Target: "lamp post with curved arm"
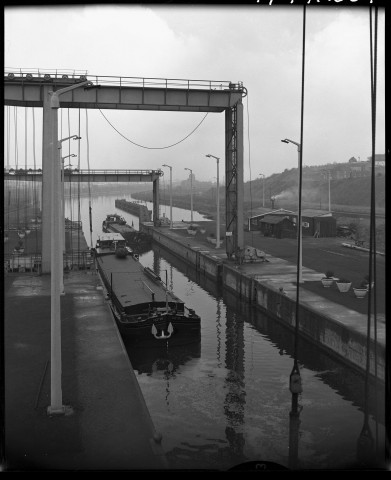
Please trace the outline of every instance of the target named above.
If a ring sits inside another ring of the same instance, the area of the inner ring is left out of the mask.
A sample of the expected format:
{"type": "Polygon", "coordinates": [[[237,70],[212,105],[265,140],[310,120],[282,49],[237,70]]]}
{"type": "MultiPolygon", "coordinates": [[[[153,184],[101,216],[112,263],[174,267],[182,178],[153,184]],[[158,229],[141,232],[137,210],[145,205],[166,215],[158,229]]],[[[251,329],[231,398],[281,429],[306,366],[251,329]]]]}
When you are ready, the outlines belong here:
{"type": "Polygon", "coordinates": [[[61,219],[60,224],[60,236],[59,240],[60,248],[59,262],[60,266],[60,295],[65,295],[64,282],[64,261],[63,261],[65,250],[65,204],[64,181],[64,160],[69,157],[75,157],[78,155],[72,154],[61,158],[62,144],[63,142],[70,139],[76,140],[80,140],[82,138],[76,135],[72,135],[62,139],[58,141],[58,151],[61,157],[60,174],[61,199],[59,203],[59,219],[61,219]]]}
{"type": "Polygon", "coordinates": [[[216,249],[220,247],[220,219],[219,192],[219,157],[209,154],[204,155],[207,157],[216,159],[217,163],[217,210],[216,229],[216,249]]]}
{"type": "MultiPolygon", "coordinates": [[[[64,269],[63,271],[64,264],[63,260],[66,253],[65,222],[65,189],[64,166],[64,159],[71,157],[77,157],[76,153],[62,157],[62,173],[61,177],[62,189],[62,216],[61,227],[62,233],[61,231],[62,253],[63,253],[62,258],[62,268],[61,270],[62,272],[60,289],[62,295],[65,295],[64,282],[64,269]]],[[[79,138],[81,137],[76,137],[79,138]]]]}
{"type": "MultiPolygon", "coordinates": [[[[298,234],[298,241],[300,246],[299,251],[299,263],[298,267],[299,271],[299,283],[304,283],[303,279],[302,270],[302,224],[301,215],[300,200],[298,203],[298,218],[297,222],[298,234]]],[[[287,143],[291,143],[297,146],[298,154],[298,168],[300,172],[300,157],[301,147],[300,143],[298,143],[292,140],[288,139],[284,139],[280,142],[287,143]]],[[[299,201],[300,199],[300,192],[298,192],[299,201]]]]}
{"type": "MultiPolygon", "coordinates": [[[[50,152],[53,156],[53,166],[51,172],[50,197],[51,203],[51,240],[50,261],[51,283],[51,392],[50,406],[46,409],[49,415],[64,415],[66,411],[66,407],[62,404],[62,366],[61,343],[61,319],[60,292],[62,259],[61,244],[61,217],[62,213],[61,202],[61,143],[67,139],[58,141],[58,110],[60,106],[59,96],[69,91],[92,84],[90,81],[84,81],[55,91],[51,90],[48,93],[50,97],[49,106],[50,114],[46,115],[46,124],[52,121],[51,132],[50,152]]],[[[73,138],[78,137],[75,135],[68,138],[73,138]]]]}
{"type": "Polygon", "coordinates": [[[184,167],[186,168],[183,169],[190,171],[190,191],[191,209],[191,223],[193,223],[193,194],[192,177],[193,177],[192,173],[192,169],[184,167]]]}

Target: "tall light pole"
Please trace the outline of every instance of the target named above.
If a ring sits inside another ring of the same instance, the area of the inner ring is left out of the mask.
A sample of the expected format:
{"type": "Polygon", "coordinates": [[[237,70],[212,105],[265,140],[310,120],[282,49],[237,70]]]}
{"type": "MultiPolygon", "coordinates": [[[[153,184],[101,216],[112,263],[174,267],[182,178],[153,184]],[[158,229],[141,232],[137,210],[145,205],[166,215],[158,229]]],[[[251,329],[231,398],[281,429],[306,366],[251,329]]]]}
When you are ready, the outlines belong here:
{"type": "Polygon", "coordinates": [[[264,196],[265,190],[265,182],[264,184],[265,179],[265,175],[261,173],[262,174],[258,174],[263,178],[263,185],[262,189],[263,197],[263,201],[262,205],[264,208],[265,204],[265,194],[264,196]]]}
{"type": "Polygon", "coordinates": [[[206,154],[205,156],[211,158],[215,158],[217,162],[217,209],[216,230],[216,249],[220,247],[220,219],[219,192],[219,158],[215,156],[210,154],[206,154]]]}
{"type": "Polygon", "coordinates": [[[65,295],[64,280],[64,264],[63,259],[66,252],[66,244],[65,231],[66,233],[65,224],[65,189],[64,166],[64,159],[71,157],[77,157],[76,153],[62,157],[62,173],[61,177],[62,185],[62,220],[61,224],[62,232],[61,236],[62,246],[62,253],[63,251],[62,260],[62,270],[61,280],[62,280],[60,289],[62,295],[65,295]]]}
{"type": "MultiPolygon", "coordinates": [[[[302,270],[302,227],[300,197],[300,192],[298,192],[299,201],[298,204],[298,219],[297,223],[298,233],[298,240],[300,248],[299,249],[299,267],[298,265],[299,273],[299,283],[304,283],[303,279],[302,270]]],[[[284,139],[280,142],[287,143],[291,143],[297,146],[298,154],[298,169],[300,174],[300,156],[301,148],[301,144],[289,139],[284,139]]]]}
{"type": "Polygon", "coordinates": [[[173,227],[172,208],[172,166],[165,164],[161,165],[164,167],[168,167],[170,170],[170,229],[174,228],[173,227]]]}
{"type": "Polygon", "coordinates": [[[190,172],[190,190],[191,208],[191,223],[193,223],[193,194],[192,177],[192,169],[188,168],[185,167],[185,170],[189,170],[190,172]]]}
{"type": "MultiPolygon", "coordinates": [[[[63,258],[65,251],[65,202],[64,179],[64,159],[70,157],[75,157],[78,155],[72,154],[65,157],[61,157],[61,171],[60,176],[61,188],[62,196],[61,194],[60,209],[59,218],[61,219],[60,226],[60,251],[61,251],[59,263],[60,263],[60,295],[65,295],[64,282],[64,265],[63,258]]],[[[78,140],[82,138],[76,135],[72,135],[58,141],[58,149],[61,156],[62,144],[63,142],[70,139],[78,140]]]]}
{"type": "Polygon", "coordinates": [[[61,247],[61,223],[60,221],[62,212],[61,205],[61,142],[58,141],[58,109],[60,106],[59,96],[71,90],[93,84],[89,81],[83,81],[55,91],[48,92],[50,96],[50,110],[54,112],[50,116],[53,122],[51,133],[50,151],[53,156],[53,164],[50,188],[51,210],[51,258],[50,262],[51,282],[51,398],[51,403],[47,410],[48,415],[62,415],[66,413],[66,408],[62,402],[62,366],[61,343],[61,307],[60,298],[61,294],[60,290],[61,278],[61,263],[62,253],[59,247],[61,247]]]}

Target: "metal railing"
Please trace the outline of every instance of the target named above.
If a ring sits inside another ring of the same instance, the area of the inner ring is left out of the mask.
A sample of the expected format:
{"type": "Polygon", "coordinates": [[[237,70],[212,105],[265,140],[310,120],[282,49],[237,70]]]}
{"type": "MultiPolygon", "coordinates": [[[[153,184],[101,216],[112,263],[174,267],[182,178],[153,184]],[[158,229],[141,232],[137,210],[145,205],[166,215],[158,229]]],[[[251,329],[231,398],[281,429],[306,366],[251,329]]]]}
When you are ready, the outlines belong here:
{"type": "Polygon", "coordinates": [[[50,83],[54,80],[69,80],[81,82],[87,80],[91,81],[95,85],[125,87],[179,89],[188,89],[217,90],[244,91],[243,82],[234,83],[230,81],[222,80],[182,79],[170,79],[154,77],[146,78],[142,77],[106,76],[90,75],[87,71],[79,70],[62,70],[10,68],[6,67],[4,73],[5,80],[40,81],[43,83],[50,83]]]}
{"type": "MultiPolygon", "coordinates": [[[[101,175],[156,175],[163,176],[164,172],[160,169],[156,170],[138,170],[116,169],[79,169],[75,168],[73,169],[65,168],[64,171],[66,174],[73,173],[88,175],[92,175],[96,174],[101,175]]],[[[42,168],[32,169],[34,168],[13,168],[11,165],[11,168],[4,168],[4,174],[7,175],[38,175],[42,174],[42,168]]]]}
{"type": "MultiPolygon", "coordinates": [[[[5,273],[41,273],[42,254],[19,254],[15,253],[13,254],[4,254],[4,269],[5,273]]],[[[63,259],[64,270],[79,270],[92,269],[94,265],[94,260],[92,252],[88,250],[79,251],[77,250],[73,250],[64,254],[63,259]]]]}
{"type": "Polygon", "coordinates": [[[137,170],[115,169],[89,169],[91,170],[85,169],[65,169],[65,173],[75,173],[87,175],[147,175],[147,176],[156,174],[161,176],[165,173],[161,170],[137,170]]]}

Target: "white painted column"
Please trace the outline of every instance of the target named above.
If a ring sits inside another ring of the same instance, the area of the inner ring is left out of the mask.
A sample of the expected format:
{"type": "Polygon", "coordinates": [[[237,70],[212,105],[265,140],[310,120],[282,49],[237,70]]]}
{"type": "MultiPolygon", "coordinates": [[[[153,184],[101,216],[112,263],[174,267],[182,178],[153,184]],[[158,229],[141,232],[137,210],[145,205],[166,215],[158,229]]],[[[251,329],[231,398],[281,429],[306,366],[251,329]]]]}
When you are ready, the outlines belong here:
{"type": "Polygon", "coordinates": [[[64,279],[64,263],[63,256],[64,258],[65,240],[65,220],[64,216],[65,212],[64,199],[64,183],[63,162],[61,156],[61,149],[57,146],[58,159],[59,167],[59,187],[58,195],[60,196],[59,203],[59,217],[60,223],[59,227],[60,235],[60,253],[59,257],[60,267],[60,294],[65,296],[64,279]]]}
{"type": "Polygon", "coordinates": [[[52,155],[52,173],[50,189],[51,195],[51,229],[50,233],[51,247],[51,403],[48,409],[48,414],[64,414],[64,409],[62,402],[62,369],[61,346],[61,331],[60,274],[61,276],[60,263],[61,244],[60,237],[60,209],[61,205],[60,170],[60,151],[58,148],[58,110],[55,108],[51,108],[52,112],[53,127],[52,132],[52,140],[50,144],[52,155]]]}
{"type": "Polygon", "coordinates": [[[52,207],[53,207],[51,195],[53,172],[53,149],[58,146],[52,147],[54,123],[53,122],[53,115],[58,112],[51,108],[49,90],[53,87],[47,86],[43,86],[43,128],[42,151],[42,212],[41,217],[42,221],[41,225],[42,247],[42,273],[50,273],[51,267],[51,229],[52,207]]]}

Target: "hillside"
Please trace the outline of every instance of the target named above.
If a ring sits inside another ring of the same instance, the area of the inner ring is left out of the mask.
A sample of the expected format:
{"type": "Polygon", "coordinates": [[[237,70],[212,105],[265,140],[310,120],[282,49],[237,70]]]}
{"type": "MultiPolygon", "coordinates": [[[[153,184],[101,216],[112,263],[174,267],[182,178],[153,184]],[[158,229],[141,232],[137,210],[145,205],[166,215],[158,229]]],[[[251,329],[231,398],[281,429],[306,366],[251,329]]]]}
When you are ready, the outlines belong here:
{"type": "MultiPolygon", "coordinates": [[[[337,205],[370,207],[371,181],[371,176],[354,177],[330,180],[330,189],[331,205],[337,205]]],[[[271,198],[275,197],[275,203],[297,203],[297,194],[298,176],[297,169],[293,169],[279,174],[275,174],[265,179],[264,183],[265,187],[265,206],[271,206],[271,198]]],[[[314,180],[312,176],[308,177],[303,171],[303,175],[302,202],[314,204],[320,209],[328,207],[329,198],[328,183],[328,179],[314,180]]],[[[261,206],[263,199],[263,179],[258,179],[250,183],[249,181],[245,185],[244,201],[247,203],[252,201],[253,207],[261,206]]],[[[375,176],[375,199],[376,207],[385,208],[385,178],[384,174],[375,176]]]]}
{"type": "MultiPolygon", "coordinates": [[[[244,186],[244,211],[249,212],[263,205],[263,182],[265,187],[264,196],[265,208],[273,208],[271,197],[274,197],[274,208],[289,207],[295,211],[298,202],[297,191],[297,169],[291,169],[279,174],[274,174],[264,180],[260,178],[250,182],[246,182],[244,186]]],[[[371,181],[371,176],[364,176],[331,180],[330,185],[331,210],[341,209],[345,206],[353,210],[368,212],[370,207],[371,181]]],[[[303,208],[314,208],[328,210],[329,195],[328,188],[328,180],[314,180],[313,176],[303,175],[303,185],[302,196],[303,208]]],[[[193,200],[194,209],[200,212],[214,214],[216,209],[216,189],[214,185],[201,193],[197,187],[197,182],[193,182],[193,200]]],[[[190,196],[189,191],[190,185],[186,185],[181,186],[173,188],[173,206],[190,209],[190,196]]],[[[379,213],[384,213],[385,207],[385,176],[378,174],[375,178],[375,196],[376,208],[379,213]]],[[[134,193],[134,197],[141,200],[152,201],[152,193],[151,188],[149,191],[134,193]]],[[[161,190],[160,199],[161,204],[169,204],[169,192],[166,188],[161,190]]],[[[220,201],[222,212],[225,204],[224,191],[225,186],[220,186],[220,201]]]]}

